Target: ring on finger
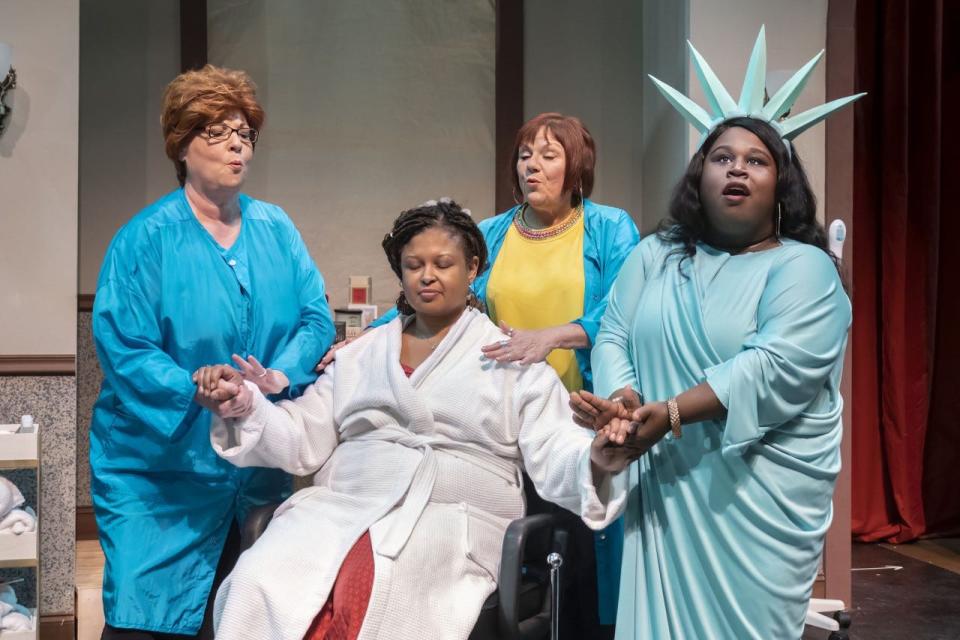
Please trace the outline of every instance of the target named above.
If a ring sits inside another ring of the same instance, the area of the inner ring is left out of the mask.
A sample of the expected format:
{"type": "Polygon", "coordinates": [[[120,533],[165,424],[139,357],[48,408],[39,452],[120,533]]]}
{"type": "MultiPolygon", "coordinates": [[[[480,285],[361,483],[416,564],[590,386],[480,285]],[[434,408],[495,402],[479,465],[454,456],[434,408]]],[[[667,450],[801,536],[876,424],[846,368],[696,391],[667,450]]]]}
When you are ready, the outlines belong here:
{"type": "Polygon", "coordinates": [[[510,341],[505,339],[506,340],[500,340],[498,344],[501,348],[505,348],[509,345],[510,341]]]}

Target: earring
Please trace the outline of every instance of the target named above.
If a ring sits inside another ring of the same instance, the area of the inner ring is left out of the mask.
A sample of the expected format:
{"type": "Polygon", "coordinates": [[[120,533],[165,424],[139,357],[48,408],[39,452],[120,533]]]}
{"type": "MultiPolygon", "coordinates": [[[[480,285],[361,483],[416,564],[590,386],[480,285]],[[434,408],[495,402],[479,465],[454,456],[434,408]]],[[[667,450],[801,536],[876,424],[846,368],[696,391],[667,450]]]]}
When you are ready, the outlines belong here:
{"type": "Polygon", "coordinates": [[[782,217],[781,204],[779,200],[777,203],[777,209],[778,213],[775,232],[776,237],[779,239],[781,235],[781,225],[782,217]]]}

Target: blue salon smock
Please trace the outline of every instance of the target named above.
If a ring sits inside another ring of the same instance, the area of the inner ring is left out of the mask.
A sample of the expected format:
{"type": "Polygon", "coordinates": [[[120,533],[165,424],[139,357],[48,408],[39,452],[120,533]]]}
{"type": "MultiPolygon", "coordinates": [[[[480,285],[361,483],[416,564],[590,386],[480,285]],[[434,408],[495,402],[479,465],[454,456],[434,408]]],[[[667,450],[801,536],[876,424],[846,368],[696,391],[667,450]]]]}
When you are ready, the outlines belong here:
{"type": "Polygon", "coordinates": [[[278,470],[238,468],[219,458],[210,446],[210,413],[193,402],[192,372],[204,365],[229,362],[232,353],[256,356],[265,366],[284,371],[292,385],[283,395],[297,395],[316,378],[312,368],[332,343],[334,331],[321,277],[293,223],[279,207],[240,195],[241,229],[233,247],[222,249],[195,217],[181,188],[147,207],[117,232],[106,254],[99,278],[93,312],[93,334],[104,378],[92,417],[90,454],[93,502],[106,562],[102,592],[106,619],[111,626],[192,635],[199,630],[216,568],[231,522],[256,505],[279,500],[289,493],[289,478],[278,470]]]}
{"type": "Polygon", "coordinates": [[[643,392],[647,402],[664,401],[705,381],[726,409],[725,418],[684,425],[681,439],[667,435],[626,470],[630,486],[625,518],[626,535],[616,634],[618,640],[784,639],[800,637],[832,511],[831,499],[840,464],[842,399],[838,390],[852,308],[833,262],[821,249],[785,238],[777,249],[734,255],[698,243],[694,257],[673,253],[677,246],[650,235],[628,258],[615,285],[593,354],[597,393],[607,394],[628,384],[643,392]]]}
{"type": "MultiPolygon", "coordinates": [[[[586,198],[584,202],[584,296],[584,314],[573,322],[582,326],[592,345],[575,351],[585,389],[592,390],[591,348],[595,342],[607,304],[609,293],[625,260],[639,241],[639,232],[629,215],[623,209],[597,204],[586,198]]],[[[616,604],[622,555],[623,521],[620,519],[603,531],[594,533],[598,579],[599,615],[602,624],[613,624],[616,617],[616,604]]],[[[477,223],[486,242],[489,257],[487,269],[475,279],[472,288],[476,296],[487,305],[486,291],[492,269],[519,205],[507,211],[477,223]]],[[[377,327],[393,319],[397,313],[395,307],[374,323],[377,327]]]]}

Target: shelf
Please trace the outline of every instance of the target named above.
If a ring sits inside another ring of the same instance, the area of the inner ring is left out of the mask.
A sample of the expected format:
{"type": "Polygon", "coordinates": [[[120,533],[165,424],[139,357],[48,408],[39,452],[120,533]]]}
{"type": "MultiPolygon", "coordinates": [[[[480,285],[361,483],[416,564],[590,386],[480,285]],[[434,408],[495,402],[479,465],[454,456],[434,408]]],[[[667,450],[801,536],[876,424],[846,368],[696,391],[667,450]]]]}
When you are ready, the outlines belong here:
{"type": "Polygon", "coordinates": [[[38,624],[37,609],[31,609],[34,629],[29,631],[20,631],[16,632],[6,631],[0,631],[0,640],[36,640],[38,636],[37,628],[38,624]]]}
{"type": "Polygon", "coordinates": [[[28,430],[24,430],[14,433],[0,433],[0,468],[34,468],[38,466],[39,450],[39,442],[38,435],[39,425],[35,424],[28,430]]]}
{"type": "Polygon", "coordinates": [[[0,567],[6,568],[15,567],[32,567],[37,566],[38,552],[38,527],[35,531],[16,534],[5,532],[0,532],[0,567]]]}

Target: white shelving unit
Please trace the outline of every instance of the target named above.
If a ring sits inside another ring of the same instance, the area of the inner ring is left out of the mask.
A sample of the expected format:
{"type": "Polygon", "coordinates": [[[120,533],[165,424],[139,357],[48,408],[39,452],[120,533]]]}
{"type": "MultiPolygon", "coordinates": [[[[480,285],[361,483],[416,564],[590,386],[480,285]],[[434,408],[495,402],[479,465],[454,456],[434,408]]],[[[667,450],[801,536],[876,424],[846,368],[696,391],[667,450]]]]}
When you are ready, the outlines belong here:
{"type": "MultiPolygon", "coordinates": [[[[9,533],[0,533],[0,568],[32,568],[37,603],[39,603],[39,570],[40,560],[39,545],[40,503],[41,488],[39,424],[34,424],[29,429],[19,428],[18,432],[0,434],[0,472],[18,469],[34,469],[36,477],[36,504],[32,505],[37,514],[37,527],[35,531],[16,535],[9,533]]],[[[0,631],[0,640],[36,640],[38,621],[37,608],[32,608],[34,630],[16,632],[0,631]]],[[[8,424],[0,427],[7,431],[8,424]]]]}

